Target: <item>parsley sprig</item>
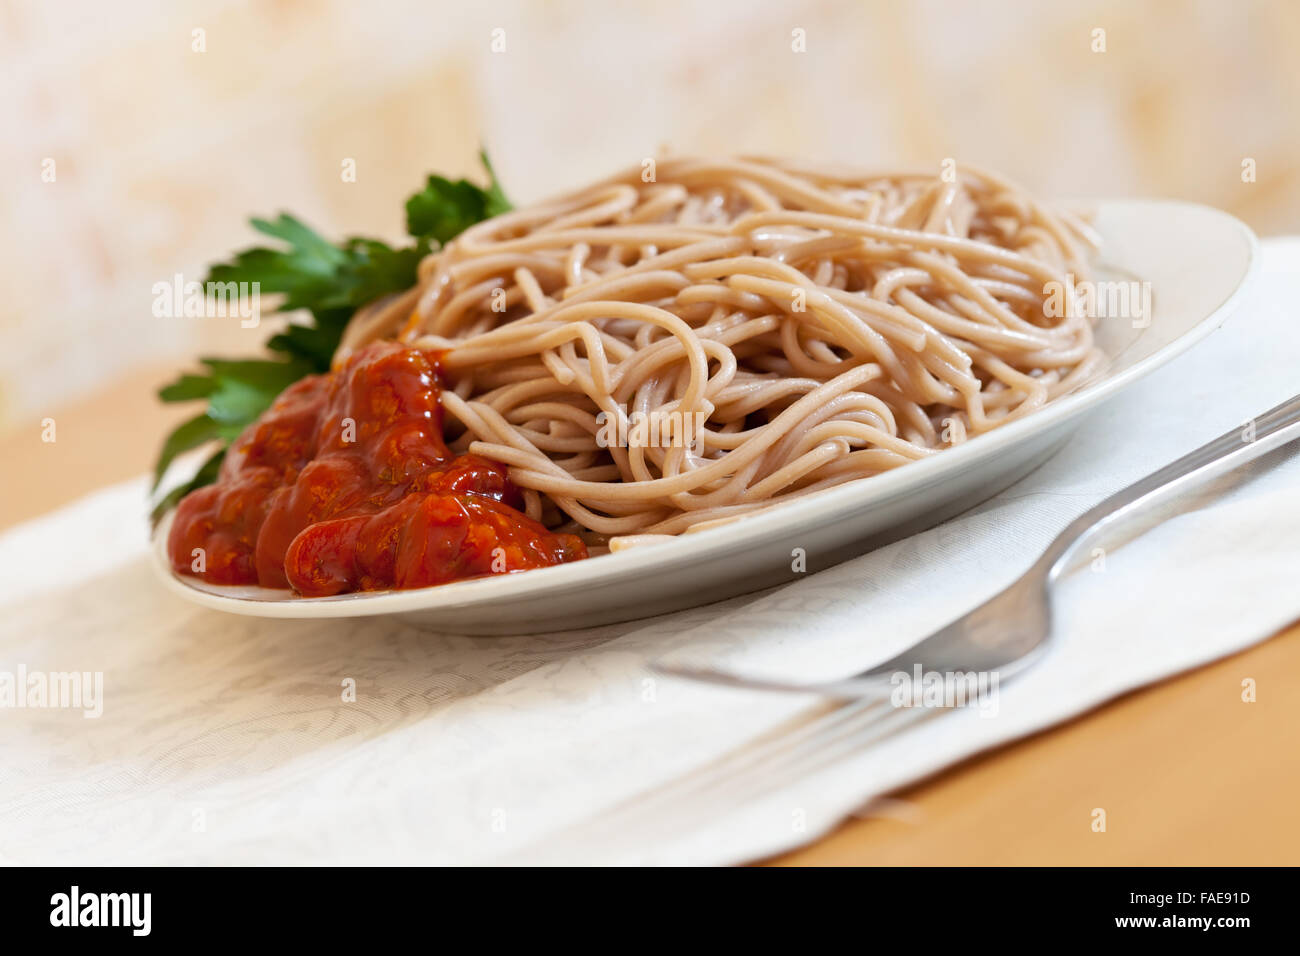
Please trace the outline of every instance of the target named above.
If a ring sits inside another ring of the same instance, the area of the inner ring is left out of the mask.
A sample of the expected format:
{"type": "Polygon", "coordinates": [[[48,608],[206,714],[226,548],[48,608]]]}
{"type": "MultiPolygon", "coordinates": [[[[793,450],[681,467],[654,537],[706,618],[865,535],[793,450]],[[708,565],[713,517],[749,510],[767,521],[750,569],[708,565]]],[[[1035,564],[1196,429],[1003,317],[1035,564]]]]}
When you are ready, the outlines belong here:
{"type": "Polygon", "coordinates": [[[277,357],[256,359],[201,358],[202,371],[185,373],[157,393],[164,402],[207,401],[206,410],[178,426],[166,438],[155,466],[153,484],[155,491],[172,461],[181,453],[216,442],[217,447],[191,480],[171,489],[157,503],[152,514],[155,521],[192,490],[214,482],[229,444],[267,409],[282,390],[308,374],[327,372],[346,324],[357,309],[381,297],[414,286],[418,261],[471,225],[511,209],[485,153],[479,153],[490,182],[486,189],[463,179],[453,181],[431,174],[423,189],[405,203],[407,231],[415,244],[395,249],[376,239],[354,237],[333,244],[287,212],[272,220],[255,218],[250,221],[257,231],[280,242],[278,247],[255,247],[240,252],[229,262],[211,266],[204,283],[259,283],[261,293],[282,295],[275,312],[306,311],[311,321],[292,322],[265,343],[277,357]]]}

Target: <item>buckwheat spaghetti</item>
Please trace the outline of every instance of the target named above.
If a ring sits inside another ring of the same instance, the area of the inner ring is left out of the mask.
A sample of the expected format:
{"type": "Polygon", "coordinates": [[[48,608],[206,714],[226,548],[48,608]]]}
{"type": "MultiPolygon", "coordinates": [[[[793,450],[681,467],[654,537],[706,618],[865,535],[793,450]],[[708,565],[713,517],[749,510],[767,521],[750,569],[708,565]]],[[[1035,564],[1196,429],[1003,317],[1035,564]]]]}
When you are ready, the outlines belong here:
{"type": "Polygon", "coordinates": [[[358,312],[344,337],[336,365],[364,343],[385,337],[440,351],[452,448],[506,464],[532,519],[620,547],[654,536],[679,534],[906,464],[1030,413],[1094,375],[1101,364],[1090,321],[1072,303],[1096,242],[1090,227],[1068,212],[1051,210],[996,175],[963,167],[952,175],[862,174],[772,160],[662,159],[575,192],[474,225],[421,263],[417,287],[358,312]],[[607,435],[637,435],[637,423],[656,416],[673,423],[668,442],[609,441],[607,435]],[[1044,304],[1054,294],[1067,304],[1058,317],[1044,304]]]}

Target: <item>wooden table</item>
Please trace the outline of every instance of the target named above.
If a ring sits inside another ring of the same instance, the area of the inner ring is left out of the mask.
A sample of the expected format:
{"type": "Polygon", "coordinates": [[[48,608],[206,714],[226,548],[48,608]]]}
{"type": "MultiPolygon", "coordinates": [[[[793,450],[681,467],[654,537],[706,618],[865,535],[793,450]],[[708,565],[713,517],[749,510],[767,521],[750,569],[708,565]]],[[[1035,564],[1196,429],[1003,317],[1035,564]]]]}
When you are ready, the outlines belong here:
{"type": "MultiPolygon", "coordinates": [[[[1300,786],[1300,694],[1293,689],[1300,670],[1300,623],[1253,649],[1126,696],[1082,718],[967,762],[896,796],[904,803],[887,816],[850,821],[827,838],[770,862],[803,865],[892,864],[1300,864],[1300,826],[1295,813],[1300,786]],[[1241,702],[1241,681],[1248,676],[1257,681],[1257,703],[1241,702]],[[1092,833],[1091,812],[1098,806],[1108,811],[1107,832],[1092,833]]],[[[194,409],[160,406],[152,394],[174,369],[145,369],[87,399],[50,413],[57,423],[57,442],[42,443],[38,422],[0,438],[5,494],[0,497],[0,529],[50,510],[99,487],[139,474],[150,466],[162,434],[194,409]]]]}

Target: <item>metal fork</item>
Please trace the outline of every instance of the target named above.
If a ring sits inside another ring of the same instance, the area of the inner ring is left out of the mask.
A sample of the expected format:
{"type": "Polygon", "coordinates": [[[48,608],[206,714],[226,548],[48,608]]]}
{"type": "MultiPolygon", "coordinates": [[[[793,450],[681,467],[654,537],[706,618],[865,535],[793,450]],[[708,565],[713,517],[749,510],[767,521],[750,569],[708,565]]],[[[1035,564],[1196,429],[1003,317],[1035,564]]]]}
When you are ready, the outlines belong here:
{"type": "Polygon", "coordinates": [[[1300,398],[1299,394],[1103,500],[1070,523],[1023,576],[991,599],[886,662],[842,680],[806,683],[757,678],[725,670],[657,660],[651,665],[661,673],[735,687],[818,693],[843,699],[888,697],[893,687],[892,674],[913,673],[918,666],[923,672],[997,674],[1001,683],[1033,664],[1047,647],[1051,632],[1051,587],[1069,568],[1082,549],[1108,531],[1191,488],[1300,437],[1300,398]]]}

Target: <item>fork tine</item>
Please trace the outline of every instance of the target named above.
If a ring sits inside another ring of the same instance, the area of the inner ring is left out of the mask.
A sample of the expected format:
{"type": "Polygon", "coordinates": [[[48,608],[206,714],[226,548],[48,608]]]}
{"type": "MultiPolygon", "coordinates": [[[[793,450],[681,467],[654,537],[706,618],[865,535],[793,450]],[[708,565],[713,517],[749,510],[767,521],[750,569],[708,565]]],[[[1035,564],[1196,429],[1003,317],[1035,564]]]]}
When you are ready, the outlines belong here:
{"type": "MultiPolygon", "coordinates": [[[[647,840],[688,829],[700,829],[741,805],[753,803],[784,786],[792,775],[808,773],[894,733],[934,710],[888,707],[878,700],[861,700],[837,706],[790,732],[769,738],[765,744],[744,746],[703,771],[693,771],[657,791],[635,797],[568,831],[599,842],[613,852],[621,846],[644,846],[647,840]]],[[[565,835],[560,835],[524,852],[563,858],[565,835]]]]}
{"type": "Polygon", "coordinates": [[[887,699],[893,690],[886,676],[859,677],[823,682],[794,682],[751,676],[715,668],[667,662],[661,659],[649,662],[649,667],[661,674],[741,689],[753,689],[797,693],[812,693],[832,698],[876,700],[887,699]]]}
{"type": "Polygon", "coordinates": [[[785,786],[792,777],[808,776],[826,768],[840,760],[879,742],[936,713],[936,709],[923,707],[882,709],[877,707],[860,713],[857,721],[848,721],[838,730],[832,729],[810,741],[806,747],[794,749],[785,760],[778,759],[752,767],[747,771],[722,781],[717,795],[726,805],[728,793],[739,791],[738,798],[753,801],[785,786]]]}
{"type": "Polygon", "coordinates": [[[916,707],[891,708],[891,712],[864,727],[858,732],[842,739],[838,746],[829,746],[822,751],[808,753],[798,766],[790,769],[802,774],[815,773],[850,755],[890,737],[943,712],[944,708],[916,707]]]}
{"type": "Polygon", "coordinates": [[[571,825],[559,833],[521,851],[531,861],[535,859],[563,860],[568,842],[575,835],[598,842],[613,851],[622,845],[644,840],[652,832],[661,832],[668,825],[683,826],[683,818],[700,822],[703,806],[692,803],[694,795],[716,787],[726,777],[740,774],[753,763],[771,759],[851,719],[858,713],[873,706],[875,702],[855,702],[847,704],[819,705],[811,717],[804,717],[797,726],[790,728],[791,720],[741,745],[717,761],[685,772],[662,786],[635,794],[605,809],[586,821],[571,825]]]}
{"type": "Polygon", "coordinates": [[[747,773],[752,774],[765,764],[780,760],[782,755],[818,740],[853,722],[876,707],[879,702],[866,700],[837,705],[788,732],[768,733],[740,747],[708,766],[690,771],[665,786],[645,794],[632,797],[621,807],[613,808],[615,812],[622,810],[631,814],[657,811],[661,804],[688,799],[716,788],[726,781],[747,773]]]}

